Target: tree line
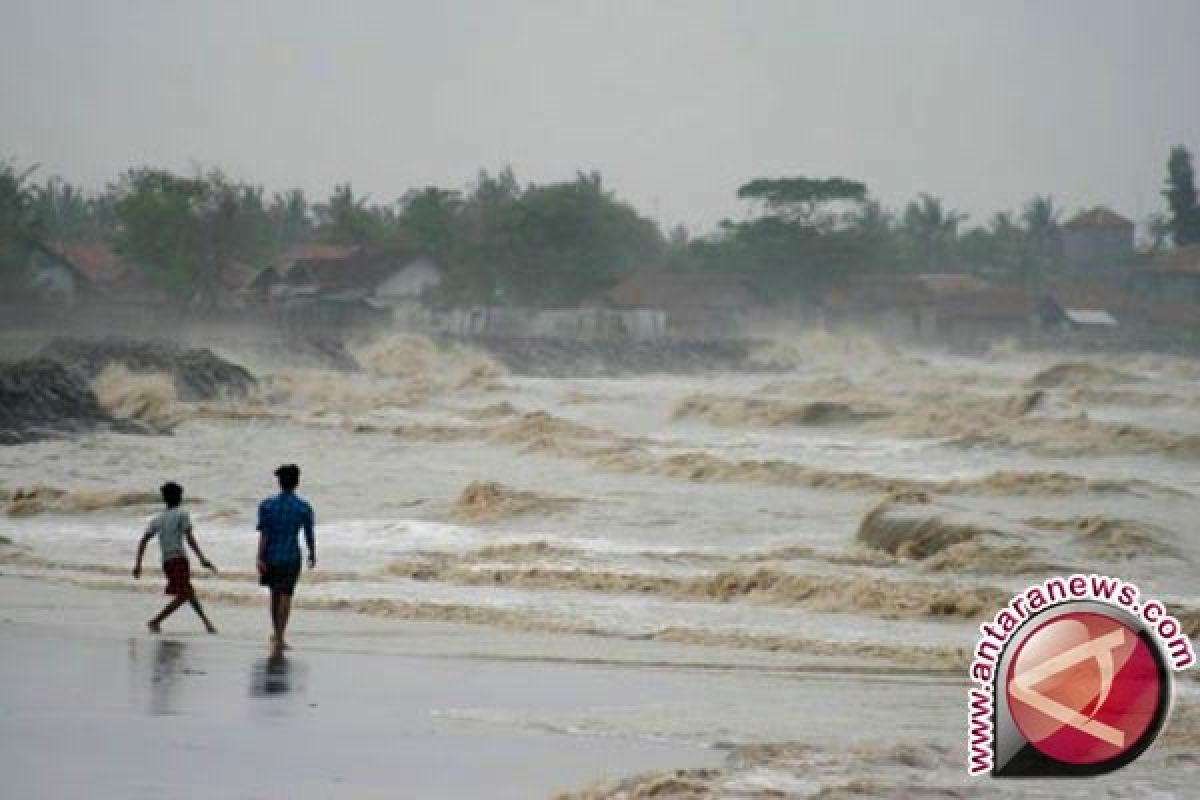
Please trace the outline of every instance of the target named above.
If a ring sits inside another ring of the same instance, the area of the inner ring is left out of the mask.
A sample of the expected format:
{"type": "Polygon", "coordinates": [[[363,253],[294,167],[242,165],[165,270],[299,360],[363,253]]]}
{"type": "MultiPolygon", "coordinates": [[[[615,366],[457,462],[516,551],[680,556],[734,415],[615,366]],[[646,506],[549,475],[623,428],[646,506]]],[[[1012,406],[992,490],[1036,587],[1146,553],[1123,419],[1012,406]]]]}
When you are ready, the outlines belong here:
{"type": "MultiPolygon", "coordinates": [[[[18,293],[39,259],[53,259],[58,243],[102,240],[145,269],[150,279],[182,303],[211,303],[218,294],[221,270],[233,261],[264,267],[286,248],[302,243],[332,243],[427,252],[446,268],[436,301],[447,303],[503,303],[538,306],[570,306],[608,288],[633,269],[649,267],[731,273],[766,301],[787,301],[863,275],[914,272],[967,272],[1013,283],[1034,283],[1054,276],[1061,264],[1061,210],[1050,196],[1035,195],[1017,212],[999,211],[981,225],[967,226],[967,215],[924,193],[896,211],[882,206],[861,181],[845,178],[766,178],[749,181],[736,192],[748,208],[744,220],[723,220],[713,231],[695,237],[681,226],[667,232],[605,186],[600,173],[578,173],[572,181],[521,184],[511,169],[482,173],[465,189],[427,187],[409,191],[393,202],[378,202],[345,184],[317,203],[299,189],[269,194],[260,186],[236,180],[215,169],[184,175],[149,167],[130,168],[101,192],[87,192],[55,176],[39,182],[36,169],[0,160],[0,272],[8,293],[18,293]]],[[[1149,220],[1153,248],[1200,242],[1200,212],[1190,151],[1179,145],[1168,156],[1164,212],[1149,220]]]]}

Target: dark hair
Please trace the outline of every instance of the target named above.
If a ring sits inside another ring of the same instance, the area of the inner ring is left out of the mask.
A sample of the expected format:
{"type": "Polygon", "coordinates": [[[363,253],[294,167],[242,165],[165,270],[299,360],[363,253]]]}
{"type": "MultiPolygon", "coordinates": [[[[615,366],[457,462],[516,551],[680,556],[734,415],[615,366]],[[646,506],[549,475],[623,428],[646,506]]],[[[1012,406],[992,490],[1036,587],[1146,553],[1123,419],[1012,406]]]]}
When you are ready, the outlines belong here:
{"type": "Polygon", "coordinates": [[[294,464],[286,464],[277,468],[274,473],[278,479],[280,487],[285,491],[289,491],[295,489],[299,483],[300,471],[299,467],[294,464]]]}
{"type": "Polygon", "coordinates": [[[172,481],[164,484],[160,487],[160,494],[165,504],[169,507],[175,507],[181,504],[183,496],[183,488],[177,483],[172,481]]]}

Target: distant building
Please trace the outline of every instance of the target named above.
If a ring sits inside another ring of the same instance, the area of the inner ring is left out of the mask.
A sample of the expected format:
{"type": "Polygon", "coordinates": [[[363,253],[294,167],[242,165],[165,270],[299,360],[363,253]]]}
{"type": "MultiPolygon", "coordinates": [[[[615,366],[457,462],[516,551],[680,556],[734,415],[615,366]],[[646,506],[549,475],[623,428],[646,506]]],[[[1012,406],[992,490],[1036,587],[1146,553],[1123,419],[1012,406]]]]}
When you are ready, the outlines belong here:
{"type": "Polygon", "coordinates": [[[1141,296],[1196,303],[1200,303],[1200,244],[1192,244],[1161,254],[1150,263],[1135,270],[1132,277],[1134,288],[1141,296]]]}
{"type": "Polygon", "coordinates": [[[406,248],[370,248],[327,245],[309,245],[293,251],[277,262],[285,271],[275,281],[270,273],[261,272],[250,281],[252,286],[266,286],[273,300],[292,316],[301,317],[319,324],[341,325],[380,321],[395,317],[418,304],[423,294],[441,282],[442,270],[428,255],[418,250],[406,248]]]}
{"type": "Polygon", "coordinates": [[[1078,274],[1112,274],[1128,268],[1134,257],[1134,223],[1122,216],[1104,207],[1097,207],[1077,214],[1062,226],[1063,259],[1068,270],[1078,274]]]}
{"type": "Polygon", "coordinates": [[[939,337],[956,349],[970,351],[985,349],[988,344],[1004,338],[1022,339],[1048,331],[1062,328],[1067,322],[1066,312],[1053,297],[1044,293],[1010,288],[995,288],[985,291],[948,297],[939,302],[937,310],[937,327],[939,337]]]}
{"type": "Polygon", "coordinates": [[[61,291],[67,287],[72,297],[78,299],[85,297],[92,302],[110,305],[143,306],[147,308],[161,307],[167,298],[166,292],[153,284],[143,269],[101,240],[53,244],[50,248],[57,257],[53,259],[43,259],[34,280],[53,285],[61,291]]]}
{"type": "Polygon", "coordinates": [[[32,287],[39,296],[62,308],[72,309],[94,290],[93,282],[74,264],[59,252],[53,249],[48,252],[40,252],[35,254],[33,259],[31,281],[32,287]]]}
{"type": "MultiPolygon", "coordinates": [[[[730,274],[648,268],[633,272],[608,291],[589,302],[590,306],[605,306],[625,310],[662,311],[667,335],[672,338],[702,341],[730,338],[739,334],[754,303],[753,295],[737,277],[730,274]]],[[[646,320],[658,319],[647,315],[646,320]]],[[[659,324],[647,321],[647,325],[659,324]]]]}
{"type": "Polygon", "coordinates": [[[319,243],[303,243],[289,246],[277,255],[272,261],[270,265],[279,275],[286,275],[299,261],[335,261],[347,259],[359,255],[364,249],[358,245],[323,244],[319,243]]]}
{"type": "Polygon", "coordinates": [[[925,273],[916,275],[882,276],[863,278],[848,285],[836,288],[826,294],[821,304],[824,323],[832,327],[864,328],[903,341],[927,341],[937,339],[941,334],[938,321],[940,309],[953,298],[988,291],[992,286],[982,279],[965,273],[925,273]]]}

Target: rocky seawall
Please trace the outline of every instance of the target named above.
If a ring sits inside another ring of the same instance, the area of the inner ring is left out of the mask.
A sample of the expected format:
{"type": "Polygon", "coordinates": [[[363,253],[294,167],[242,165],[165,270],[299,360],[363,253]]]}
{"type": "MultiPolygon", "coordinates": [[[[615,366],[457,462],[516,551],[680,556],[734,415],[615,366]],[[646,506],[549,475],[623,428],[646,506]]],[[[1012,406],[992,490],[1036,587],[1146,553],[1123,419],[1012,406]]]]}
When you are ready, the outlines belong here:
{"type": "Polygon", "coordinates": [[[125,432],[147,432],[137,423],[116,418],[102,406],[86,380],[60,363],[46,358],[36,358],[17,362],[0,364],[0,444],[20,444],[58,436],[101,430],[115,430],[125,432]]]}
{"type": "Polygon", "coordinates": [[[165,342],[110,338],[93,340],[59,338],[51,342],[35,358],[0,364],[0,444],[19,444],[68,435],[98,431],[148,434],[169,432],[176,422],[172,408],[175,401],[203,401],[246,398],[257,389],[257,379],[247,370],[204,349],[187,349],[165,342]]]}

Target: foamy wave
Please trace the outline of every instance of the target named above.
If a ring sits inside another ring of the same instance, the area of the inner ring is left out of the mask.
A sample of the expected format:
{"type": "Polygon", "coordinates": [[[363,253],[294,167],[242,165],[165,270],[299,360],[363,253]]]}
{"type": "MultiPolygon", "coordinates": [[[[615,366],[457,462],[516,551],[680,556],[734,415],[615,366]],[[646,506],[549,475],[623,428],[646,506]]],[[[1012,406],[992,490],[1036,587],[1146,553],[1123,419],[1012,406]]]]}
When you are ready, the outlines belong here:
{"type": "Polygon", "coordinates": [[[356,345],[352,349],[355,358],[371,373],[376,376],[429,382],[440,378],[449,386],[459,389],[495,389],[506,372],[496,361],[484,353],[461,345],[439,346],[428,338],[414,335],[394,334],[380,339],[356,345]]]}
{"type": "Polygon", "coordinates": [[[853,575],[832,577],[797,574],[764,567],[747,572],[729,571],[690,577],[648,572],[638,573],[536,566],[472,566],[459,563],[428,559],[392,562],[385,570],[390,576],[458,585],[583,591],[665,597],[673,599],[753,603],[807,608],[822,611],[851,611],[888,617],[917,616],[974,618],[1005,601],[1005,591],[989,588],[943,588],[924,583],[904,583],[853,575]]]}
{"type": "Polygon", "coordinates": [[[6,513],[10,516],[28,516],[48,512],[71,513],[82,513],[160,503],[159,493],[131,490],[91,489],[87,490],[67,490],[45,486],[24,487],[0,494],[0,500],[4,500],[6,513]]]}
{"type": "Polygon", "coordinates": [[[100,404],[115,417],[139,422],[156,431],[165,432],[174,429],[185,417],[178,405],[174,378],[162,373],[136,373],[119,364],[110,364],[90,384],[100,404]]]}
{"type": "Polygon", "coordinates": [[[1039,529],[1072,533],[1076,542],[1080,544],[1090,556],[1111,560],[1136,558],[1148,555],[1180,556],[1178,549],[1170,543],[1171,532],[1149,523],[1100,515],[1060,518],[1036,517],[1025,520],[1026,524],[1039,529]]]}
{"type": "Polygon", "coordinates": [[[1057,388],[1087,386],[1101,386],[1134,382],[1139,380],[1138,376],[1104,365],[1087,362],[1062,362],[1041,370],[1028,381],[1030,385],[1039,388],[1057,388]]]}
{"type": "Polygon", "coordinates": [[[452,519],[478,523],[495,521],[516,516],[532,514],[547,514],[563,510],[579,501],[575,498],[563,497],[515,489],[493,481],[474,481],[465,488],[457,500],[451,513],[452,519]]]}

